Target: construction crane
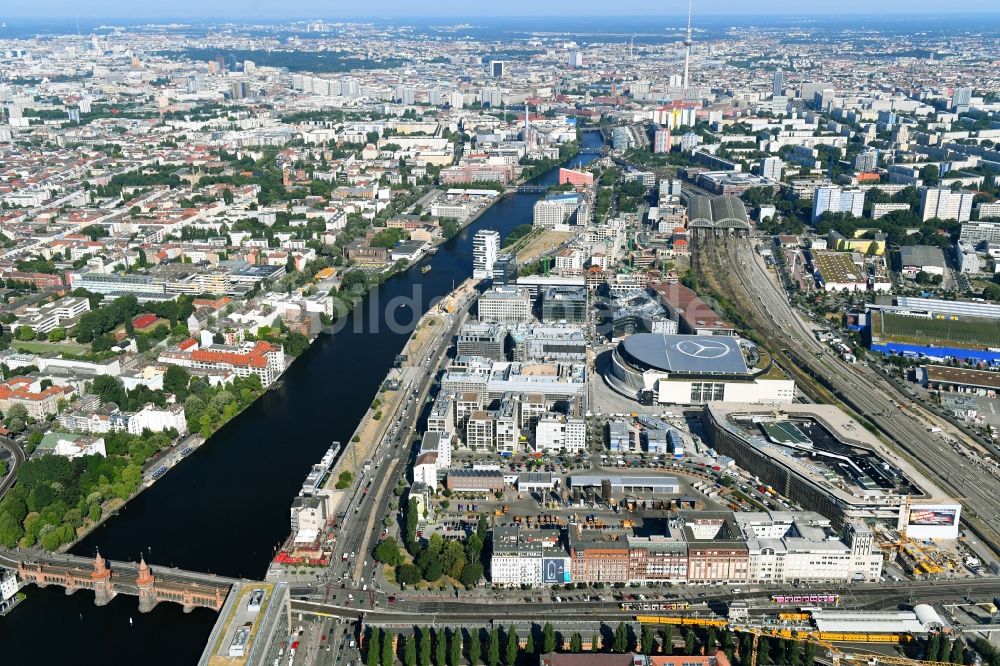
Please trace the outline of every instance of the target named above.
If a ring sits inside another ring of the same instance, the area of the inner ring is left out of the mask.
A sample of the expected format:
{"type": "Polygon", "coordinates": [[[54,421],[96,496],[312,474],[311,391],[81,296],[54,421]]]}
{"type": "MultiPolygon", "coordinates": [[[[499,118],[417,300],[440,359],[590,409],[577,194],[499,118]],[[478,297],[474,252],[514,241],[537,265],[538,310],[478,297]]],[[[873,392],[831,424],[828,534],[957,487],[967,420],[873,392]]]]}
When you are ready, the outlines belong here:
{"type": "Polygon", "coordinates": [[[835,665],[838,661],[848,664],[861,664],[865,666],[888,666],[892,665],[905,666],[945,666],[951,662],[932,661],[916,659],[895,655],[887,655],[862,651],[854,653],[846,653],[835,647],[829,647],[835,665]]]}
{"type": "Polygon", "coordinates": [[[907,530],[910,514],[910,495],[908,492],[905,496],[903,508],[903,518],[902,527],[899,534],[899,538],[897,546],[897,551],[901,557],[902,556],[907,540],[907,530]]]}

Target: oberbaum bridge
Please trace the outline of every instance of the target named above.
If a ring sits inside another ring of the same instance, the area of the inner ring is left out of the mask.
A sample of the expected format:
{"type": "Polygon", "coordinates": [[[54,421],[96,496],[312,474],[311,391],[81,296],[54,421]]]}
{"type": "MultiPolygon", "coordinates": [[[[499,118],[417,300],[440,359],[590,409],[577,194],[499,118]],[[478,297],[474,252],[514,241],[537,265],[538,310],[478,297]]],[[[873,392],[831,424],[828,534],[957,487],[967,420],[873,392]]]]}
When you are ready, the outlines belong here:
{"type": "Polygon", "coordinates": [[[115,562],[112,566],[99,553],[93,559],[65,554],[52,553],[35,550],[14,550],[0,549],[0,566],[16,571],[23,584],[33,583],[41,587],[52,585],[64,587],[68,595],[80,590],[92,590],[95,595],[95,605],[100,606],[107,604],[118,594],[138,596],[140,612],[150,612],[158,603],[166,601],[180,604],[187,613],[200,606],[220,611],[230,590],[237,580],[210,574],[163,568],[155,572],[142,558],[138,564],[131,562],[115,562]]]}

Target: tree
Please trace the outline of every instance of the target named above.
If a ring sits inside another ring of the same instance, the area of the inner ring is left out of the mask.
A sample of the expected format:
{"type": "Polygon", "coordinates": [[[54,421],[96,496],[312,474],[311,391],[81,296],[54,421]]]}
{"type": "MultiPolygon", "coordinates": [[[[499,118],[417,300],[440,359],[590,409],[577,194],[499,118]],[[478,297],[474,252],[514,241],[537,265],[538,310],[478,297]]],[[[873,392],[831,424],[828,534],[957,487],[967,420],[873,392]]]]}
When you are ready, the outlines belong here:
{"type": "Polygon", "coordinates": [[[933,186],[938,184],[940,176],[940,171],[938,166],[934,164],[928,164],[920,169],[920,176],[923,181],[925,186],[933,186]]]}
{"type": "Polygon", "coordinates": [[[402,563],[403,559],[399,549],[398,543],[394,537],[389,536],[378,544],[374,552],[374,556],[376,560],[389,566],[397,566],[402,563]]]}
{"type": "Polygon", "coordinates": [[[684,655],[693,655],[695,647],[695,637],[694,632],[689,630],[685,633],[684,642],[684,655]]]}
{"type": "Polygon", "coordinates": [[[429,561],[423,573],[424,579],[430,582],[435,582],[441,578],[443,574],[441,563],[438,557],[434,556],[429,561]]]}
{"type": "Polygon", "coordinates": [[[478,666],[481,655],[481,641],[479,633],[477,629],[470,630],[469,643],[469,662],[470,666],[478,666]]]}
{"type": "Polygon", "coordinates": [[[169,365],[163,377],[163,390],[178,396],[178,401],[183,400],[186,395],[188,386],[190,381],[190,373],[184,368],[177,365],[169,365]]]}
{"type": "Polygon", "coordinates": [[[591,652],[598,652],[600,647],[600,637],[596,632],[591,639],[591,652]]]}
{"type": "Polygon", "coordinates": [[[7,548],[14,548],[24,535],[24,531],[21,525],[14,516],[6,512],[0,512],[0,544],[7,548]]]}
{"type": "Polygon", "coordinates": [[[465,565],[462,571],[460,581],[462,584],[468,588],[474,587],[483,576],[483,565],[478,562],[473,562],[465,565]]]}
{"type": "Polygon", "coordinates": [[[534,654],[535,650],[533,631],[529,631],[527,635],[525,645],[524,652],[529,655],[534,654]]]}
{"type": "Polygon", "coordinates": [[[925,659],[928,661],[938,661],[941,648],[942,638],[942,634],[935,634],[929,639],[925,659]]]}
{"type": "Polygon", "coordinates": [[[965,650],[966,650],[964,641],[959,638],[954,641],[950,654],[950,662],[953,664],[964,664],[965,650]]]}
{"type": "Polygon", "coordinates": [[[385,633],[382,640],[380,656],[380,662],[381,666],[392,666],[394,661],[393,646],[393,639],[391,635],[387,633],[385,633]]]}
{"type": "Polygon", "coordinates": [[[816,649],[816,645],[811,641],[806,643],[805,649],[804,662],[804,666],[814,666],[815,662],[816,649]]]}
{"type": "Polygon", "coordinates": [[[367,657],[366,662],[367,666],[378,666],[381,649],[381,629],[375,628],[370,631],[367,649],[367,657]]]}
{"type": "Polygon", "coordinates": [[[419,568],[412,564],[402,564],[396,568],[396,579],[398,583],[406,585],[413,585],[420,581],[422,577],[419,568]]]}
{"type": "Polygon", "coordinates": [[[641,637],[640,641],[641,647],[641,652],[646,655],[650,655],[653,653],[654,639],[653,633],[647,626],[643,625],[641,631],[641,637]]]}
{"type": "Polygon", "coordinates": [[[416,533],[416,529],[418,518],[418,506],[415,498],[410,498],[407,504],[407,509],[405,517],[405,533],[406,545],[409,551],[413,552],[415,547],[416,533]]]}
{"type": "Polygon", "coordinates": [[[507,636],[505,656],[505,663],[509,666],[514,666],[517,658],[519,648],[518,637],[515,629],[512,627],[507,632],[507,636]]]}
{"type": "Polygon", "coordinates": [[[553,625],[547,621],[543,628],[543,653],[549,653],[554,651],[556,646],[555,632],[553,625]]]}
{"type": "Polygon", "coordinates": [[[430,629],[427,627],[420,627],[419,654],[419,662],[420,666],[430,666],[431,662],[431,654],[432,650],[430,629]]]}
{"type": "Polygon", "coordinates": [[[17,338],[22,341],[29,341],[34,340],[36,336],[34,331],[31,327],[27,326],[20,326],[17,330],[17,338]]]}
{"type": "Polygon", "coordinates": [[[448,666],[459,666],[461,661],[462,653],[462,641],[461,630],[459,629],[451,632],[451,636],[449,644],[448,666]]]}
{"type": "Polygon", "coordinates": [[[28,416],[27,408],[20,404],[15,404],[10,407],[5,415],[4,423],[8,429],[14,432],[19,433],[25,429],[28,416]]]}
{"type": "Polygon", "coordinates": [[[127,399],[125,389],[120,379],[107,375],[98,375],[91,383],[90,392],[98,396],[102,403],[106,403],[110,402],[121,407],[125,405],[127,399]]]}
{"type": "Polygon", "coordinates": [[[664,654],[669,655],[673,654],[673,625],[666,625],[663,631],[663,638],[664,654]]]}
{"type": "Polygon", "coordinates": [[[488,666],[498,666],[500,659],[500,642],[498,629],[494,626],[489,635],[487,654],[487,662],[488,666]]]}
{"type": "Polygon", "coordinates": [[[444,629],[437,629],[435,632],[435,666],[447,666],[446,662],[447,648],[447,637],[444,629]]]}
{"type": "Polygon", "coordinates": [[[223,200],[226,206],[231,206],[234,202],[234,195],[231,189],[227,187],[223,190],[222,195],[223,200]]]}
{"type": "Polygon", "coordinates": [[[582,651],[582,637],[579,632],[574,632],[571,637],[569,646],[570,652],[574,653],[578,653],[582,651]]]}
{"type": "Polygon", "coordinates": [[[65,329],[61,328],[56,328],[48,333],[48,340],[52,342],[58,342],[62,341],[66,339],[66,333],[65,329]]]}
{"type": "Polygon", "coordinates": [[[623,653],[627,651],[628,645],[628,636],[627,629],[624,622],[619,622],[616,628],[612,647],[612,651],[616,653],[623,653]]]}
{"type": "Polygon", "coordinates": [[[406,636],[404,647],[403,662],[405,666],[416,666],[417,660],[415,636],[411,633],[406,636]]]}

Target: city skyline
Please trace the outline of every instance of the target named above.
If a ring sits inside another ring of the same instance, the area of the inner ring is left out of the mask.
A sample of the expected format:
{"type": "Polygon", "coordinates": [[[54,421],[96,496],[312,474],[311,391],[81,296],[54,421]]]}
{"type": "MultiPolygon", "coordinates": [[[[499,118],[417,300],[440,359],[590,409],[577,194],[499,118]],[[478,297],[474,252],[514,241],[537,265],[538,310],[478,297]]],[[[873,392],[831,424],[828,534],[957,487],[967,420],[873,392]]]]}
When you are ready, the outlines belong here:
{"type": "MultiPolygon", "coordinates": [[[[431,17],[454,18],[528,17],[555,18],[568,11],[577,16],[655,16],[676,17],[685,15],[685,2],[673,3],[666,12],[662,2],[635,0],[611,13],[605,3],[555,0],[542,6],[523,0],[513,0],[502,5],[472,6],[457,0],[439,0],[428,7],[416,7],[402,0],[390,0],[333,7],[323,2],[304,0],[292,8],[272,0],[253,0],[249,3],[224,0],[207,5],[193,0],[180,0],[165,7],[139,7],[116,0],[99,0],[89,3],[82,12],[78,3],[61,0],[34,2],[16,0],[2,13],[4,18],[49,19],[56,14],[66,18],[177,19],[226,19],[379,18],[416,18],[431,17]]],[[[848,14],[855,16],[895,16],[902,11],[911,16],[915,14],[940,15],[994,15],[1000,13],[1000,8],[989,8],[972,11],[961,5],[949,6],[929,0],[888,0],[875,8],[865,0],[821,1],[808,8],[790,7],[785,0],[763,0],[755,4],[752,11],[743,3],[732,0],[715,0],[711,3],[695,3],[694,14],[705,16],[837,16],[848,14]]]]}

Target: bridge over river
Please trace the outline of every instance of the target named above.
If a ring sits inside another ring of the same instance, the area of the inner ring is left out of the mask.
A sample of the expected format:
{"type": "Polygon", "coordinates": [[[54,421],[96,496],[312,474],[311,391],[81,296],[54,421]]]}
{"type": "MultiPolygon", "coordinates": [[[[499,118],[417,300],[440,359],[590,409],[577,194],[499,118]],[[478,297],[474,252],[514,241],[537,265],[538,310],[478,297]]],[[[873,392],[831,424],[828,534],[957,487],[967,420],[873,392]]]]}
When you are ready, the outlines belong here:
{"type": "Polygon", "coordinates": [[[138,562],[109,562],[98,553],[93,559],[60,553],[53,553],[37,550],[16,550],[0,549],[0,566],[15,570],[23,584],[33,583],[41,587],[52,585],[64,587],[68,595],[82,589],[92,590],[95,594],[95,604],[99,606],[107,604],[118,594],[138,596],[140,612],[149,612],[162,601],[179,603],[187,613],[197,607],[206,607],[217,611],[221,609],[232,586],[239,580],[203,573],[164,567],[153,568],[142,559],[138,562]]]}

